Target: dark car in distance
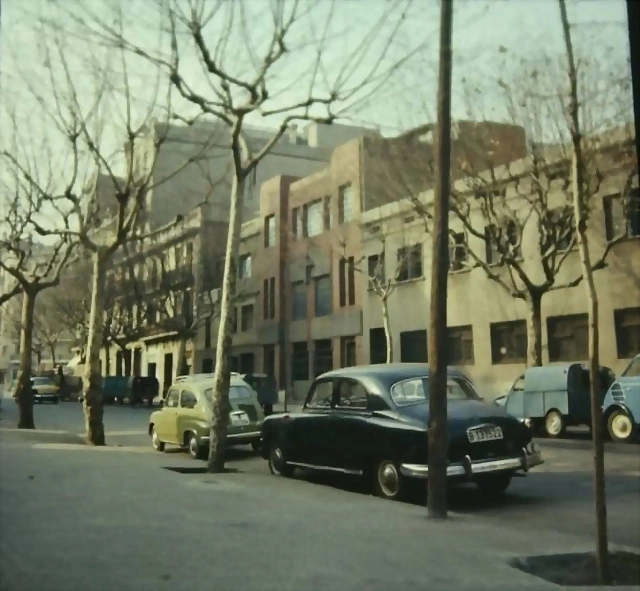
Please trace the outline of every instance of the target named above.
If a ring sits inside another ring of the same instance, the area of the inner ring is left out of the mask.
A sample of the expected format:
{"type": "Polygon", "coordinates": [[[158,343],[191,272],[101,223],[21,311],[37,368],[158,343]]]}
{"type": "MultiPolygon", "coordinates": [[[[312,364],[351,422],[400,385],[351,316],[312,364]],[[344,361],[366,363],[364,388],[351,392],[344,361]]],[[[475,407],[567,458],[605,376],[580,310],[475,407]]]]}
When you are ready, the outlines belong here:
{"type": "MultiPolygon", "coordinates": [[[[274,475],[291,476],[296,468],[334,472],[370,478],[378,496],[390,499],[402,499],[415,482],[428,477],[428,442],[427,429],[429,410],[428,400],[429,366],[417,363],[395,363],[352,367],[330,371],[314,379],[302,411],[269,416],[263,422],[262,453],[274,475]]],[[[506,491],[515,472],[525,472],[543,462],[540,452],[533,446],[531,430],[496,405],[485,403],[477,393],[470,379],[460,371],[449,368],[447,382],[448,400],[449,463],[447,472],[451,481],[472,481],[486,491],[496,493],[506,491]]]]}

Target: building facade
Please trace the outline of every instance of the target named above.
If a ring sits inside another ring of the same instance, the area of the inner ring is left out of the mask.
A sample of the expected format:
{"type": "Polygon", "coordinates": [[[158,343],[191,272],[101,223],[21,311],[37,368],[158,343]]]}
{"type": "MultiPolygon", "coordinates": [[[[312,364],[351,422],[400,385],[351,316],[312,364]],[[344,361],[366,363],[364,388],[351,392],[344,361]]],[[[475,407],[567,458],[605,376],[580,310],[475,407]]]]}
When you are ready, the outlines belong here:
{"type": "MultiPolygon", "coordinates": [[[[561,222],[540,224],[536,207],[538,196],[525,160],[485,179],[495,185],[495,209],[503,208],[502,213],[488,214],[486,194],[480,197],[476,180],[461,179],[453,189],[471,203],[467,216],[451,215],[448,290],[449,362],[469,373],[489,399],[505,393],[527,365],[528,321],[530,310],[526,301],[513,296],[513,285],[523,287],[517,276],[515,285],[488,235],[494,222],[502,216],[505,240],[510,240],[526,276],[536,284],[544,284],[546,277],[542,263],[540,228],[561,228],[561,222]],[[517,220],[510,235],[510,220],[517,220]]],[[[598,163],[602,176],[590,199],[589,244],[594,264],[614,241],[606,267],[594,273],[600,305],[600,362],[619,373],[634,354],[640,353],[640,197],[630,144],[604,149],[598,163]]],[[[364,241],[364,254],[371,260],[383,260],[385,277],[394,279],[395,288],[388,301],[394,360],[427,362],[427,329],[429,321],[430,295],[431,239],[413,202],[405,200],[365,212],[360,219],[364,241]]],[[[585,361],[588,357],[587,299],[583,284],[556,290],[582,276],[578,249],[568,247],[574,228],[567,226],[566,236],[559,231],[549,241],[557,250],[545,253],[558,259],[547,266],[556,269],[553,286],[541,299],[542,363],[585,361]]],[[[369,361],[376,363],[386,361],[386,343],[380,299],[370,290],[363,301],[364,345],[369,361]]],[[[549,214],[568,210],[571,218],[571,196],[567,197],[567,176],[550,170],[544,173],[545,203],[549,214]]],[[[433,200],[432,191],[420,196],[426,209],[433,200]]]]}

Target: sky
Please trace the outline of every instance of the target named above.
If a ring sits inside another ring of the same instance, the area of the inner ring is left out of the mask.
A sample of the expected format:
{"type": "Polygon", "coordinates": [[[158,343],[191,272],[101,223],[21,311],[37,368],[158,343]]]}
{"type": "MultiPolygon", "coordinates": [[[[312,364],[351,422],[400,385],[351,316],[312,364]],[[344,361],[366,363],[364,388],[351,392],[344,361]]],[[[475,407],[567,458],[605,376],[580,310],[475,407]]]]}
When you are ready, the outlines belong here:
{"type": "MultiPolygon", "coordinates": [[[[17,122],[13,135],[5,132],[0,142],[16,150],[15,138],[19,136],[23,155],[32,154],[36,166],[46,159],[45,176],[63,175],[69,167],[68,151],[54,122],[70,121],[69,111],[55,109],[54,87],[59,97],[70,97],[50,33],[39,26],[40,18],[56,25],[75,94],[86,115],[91,110],[106,155],[117,152],[125,131],[124,80],[119,53],[99,47],[75,21],[74,16],[93,26],[97,22],[114,24],[115,8],[124,7],[126,38],[147,50],[167,55],[169,46],[155,9],[161,0],[2,0],[2,19],[0,39],[0,95],[4,111],[0,112],[0,127],[10,130],[9,115],[17,122]]],[[[301,0],[302,11],[310,11],[294,30],[288,44],[291,50],[269,80],[269,108],[276,110],[306,97],[318,44],[314,42],[331,16],[319,75],[314,78],[320,92],[327,88],[324,78],[334,85],[346,68],[353,71],[342,91],[361,82],[365,88],[340,105],[343,122],[376,127],[389,136],[434,119],[437,85],[439,1],[433,0],[301,0]],[[412,57],[391,76],[379,75],[410,53],[412,57]],[[382,66],[372,76],[372,68],[382,56],[382,66]],[[388,51],[386,41],[396,31],[388,51]]],[[[508,120],[516,116],[505,108],[505,94],[523,96],[538,93],[560,67],[563,45],[557,0],[456,0],[454,12],[452,113],[454,119],[470,118],[508,120]],[[521,77],[538,63],[541,74],[534,83],[521,77]]],[[[625,0],[567,0],[577,54],[597,64],[591,75],[601,96],[612,90],[611,77],[625,76],[629,52],[625,0]]],[[[244,0],[247,30],[217,14],[205,31],[205,39],[211,43],[232,30],[224,63],[227,69],[241,77],[251,71],[247,46],[262,54],[270,35],[269,18],[264,9],[276,0],[244,0]]],[[[128,86],[133,97],[133,121],[140,124],[152,111],[162,117],[166,106],[167,77],[158,77],[156,67],[139,58],[127,58],[128,86]]],[[[214,97],[195,55],[181,36],[182,73],[193,89],[208,97],[214,97]]],[[[276,127],[282,115],[251,117],[250,122],[266,127],[276,127]]],[[[176,113],[191,117],[197,110],[174,97],[171,104],[176,113]]],[[[285,14],[292,4],[285,1],[285,14]]]]}

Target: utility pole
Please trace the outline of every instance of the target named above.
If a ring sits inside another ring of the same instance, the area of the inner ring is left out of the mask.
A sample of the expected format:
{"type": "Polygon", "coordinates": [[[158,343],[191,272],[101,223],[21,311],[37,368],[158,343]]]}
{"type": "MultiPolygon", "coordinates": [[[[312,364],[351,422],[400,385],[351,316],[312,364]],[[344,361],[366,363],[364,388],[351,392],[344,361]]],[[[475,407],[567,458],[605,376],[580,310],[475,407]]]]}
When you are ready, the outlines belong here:
{"type": "Polygon", "coordinates": [[[429,517],[443,519],[447,517],[448,428],[447,419],[447,366],[448,362],[447,331],[447,292],[449,248],[449,214],[451,151],[451,100],[453,0],[441,0],[441,10],[437,115],[435,167],[436,171],[434,206],[434,223],[432,235],[431,290],[429,346],[430,371],[429,376],[428,463],[428,495],[427,504],[429,517]]]}

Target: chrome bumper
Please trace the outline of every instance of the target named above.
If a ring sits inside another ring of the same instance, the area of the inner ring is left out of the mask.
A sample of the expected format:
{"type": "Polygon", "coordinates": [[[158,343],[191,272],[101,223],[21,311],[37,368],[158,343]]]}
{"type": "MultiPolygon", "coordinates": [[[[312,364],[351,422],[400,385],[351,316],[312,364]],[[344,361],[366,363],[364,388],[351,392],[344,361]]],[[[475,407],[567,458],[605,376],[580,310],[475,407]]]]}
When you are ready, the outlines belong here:
{"type": "MultiPolygon", "coordinates": [[[[261,431],[257,431],[253,432],[248,432],[235,434],[231,434],[227,435],[227,440],[233,440],[231,441],[242,440],[250,440],[258,438],[259,440],[261,437],[261,431]]],[[[205,443],[209,442],[211,436],[204,436],[200,438],[200,442],[205,443]]]]}
{"type": "MultiPolygon", "coordinates": [[[[463,461],[451,464],[447,468],[447,477],[465,477],[468,479],[472,479],[474,475],[496,472],[507,471],[522,471],[527,472],[531,468],[540,465],[544,462],[541,452],[536,449],[534,444],[531,444],[530,449],[524,448],[520,456],[482,460],[472,460],[467,455],[463,461]]],[[[428,465],[420,464],[401,464],[400,471],[404,476],[416,478],[428,479],[428,465]]]]}

